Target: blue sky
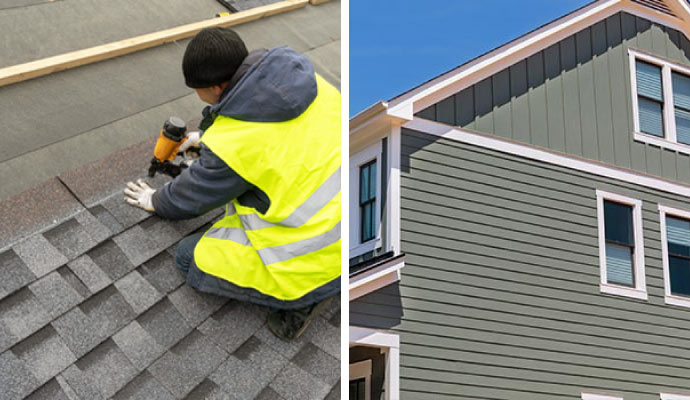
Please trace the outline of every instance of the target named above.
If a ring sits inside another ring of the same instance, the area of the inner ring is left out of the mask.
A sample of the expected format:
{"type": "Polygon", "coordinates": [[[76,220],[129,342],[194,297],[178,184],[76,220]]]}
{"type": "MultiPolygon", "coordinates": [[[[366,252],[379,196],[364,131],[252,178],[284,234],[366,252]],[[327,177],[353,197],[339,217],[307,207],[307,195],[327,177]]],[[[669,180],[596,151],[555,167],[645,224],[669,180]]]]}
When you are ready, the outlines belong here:
{"type": "Polygon", "coordinates": [[[349,4],[350,116],[354,115],[379,100],[387,100],[440,74],[538,27],[587,4],[593,0],[428,0],[424,1],[398,0],[350,0],[349,4]]]}

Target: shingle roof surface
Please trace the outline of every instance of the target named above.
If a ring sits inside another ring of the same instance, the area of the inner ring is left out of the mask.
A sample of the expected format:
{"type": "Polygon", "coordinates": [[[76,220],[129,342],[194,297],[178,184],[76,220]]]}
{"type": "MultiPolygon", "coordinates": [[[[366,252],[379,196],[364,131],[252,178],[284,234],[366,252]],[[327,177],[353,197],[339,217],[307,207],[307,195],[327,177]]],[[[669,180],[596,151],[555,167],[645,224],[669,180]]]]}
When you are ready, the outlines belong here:
{"type": "MultiPolygon", "coordinates": [[[[186,285],[173,263],[174,246],[183,236],[205,227],[223,212],[219,209],[192,220],[174,222],[165,220],[125,204],[119,188],[98,198],[94,192],[90,194],[91,205],[74,207],[42,226],[28,237],[18,237],[0,249],[0,267],[4,279],[0,281],[0,391],[5,399],[177,399],[188,398],[229,399],[339,399],[340,355],[340,314],[337,299],[296,342],[282,342],[265,327],[267,309],[198,292],[186,285]]],[[[54,192],[54,182],[49,182],[31,191],[40,200],[43,191],[54,192]]],[[[95,177],[106,176],[107,163],[89,166],[95,177]]],[[[37,200],[21,211],[34,214],[43,203],[37,200]]],[[[66,192],[79,193],[79,184],[65,186],[66,192]]],[[[155,177],[154,186],[161,186],[167,178],[155,177]]],[[[137,153],[130,151],[116,156],[126,159],[137,153]]]]}

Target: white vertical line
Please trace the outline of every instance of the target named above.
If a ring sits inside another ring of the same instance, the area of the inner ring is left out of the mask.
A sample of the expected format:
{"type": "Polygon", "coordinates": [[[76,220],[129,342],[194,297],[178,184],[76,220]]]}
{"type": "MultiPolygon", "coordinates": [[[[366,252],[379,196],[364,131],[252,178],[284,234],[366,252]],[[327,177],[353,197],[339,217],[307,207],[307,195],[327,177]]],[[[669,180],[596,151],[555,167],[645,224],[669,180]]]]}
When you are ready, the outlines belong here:
{"type": "Polygon", "coordinates": [[[640,132],[639,110],[637,94],[636,71],[636,59],[634,53],[629,50],[630,77],[631,81],[632,103],[633,114],[634,132],[640,132]]]}
{"type": "Polygon", "coordinates": [[[672,77],[670,65],[664,64],[662,68],[662,78],[664,106],[663,105],[664,120],[664,127],[666,130],[666,138],[673,143],[677,143],[676,135],[676,131],[673,101],[672,82],[672,77]]]}
{"type": "Polygon", "coordinates": [[[390,138],[390,164],[389,203],[389,227],[391,248],[396,256],[401,253],[401,184],[401,127],[398,125],[393,126],[390,138]]]}

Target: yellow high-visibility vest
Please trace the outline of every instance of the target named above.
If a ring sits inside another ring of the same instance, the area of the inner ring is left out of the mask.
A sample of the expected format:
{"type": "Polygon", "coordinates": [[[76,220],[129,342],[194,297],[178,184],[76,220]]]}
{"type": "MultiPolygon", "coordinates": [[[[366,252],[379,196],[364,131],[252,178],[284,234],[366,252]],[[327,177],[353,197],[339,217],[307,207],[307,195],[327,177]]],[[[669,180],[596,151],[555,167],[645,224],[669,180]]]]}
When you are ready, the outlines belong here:
{"type": "Polygon", "coordinates": [[[263,215],[253,208],[241,206],[236,199],[227,204],[225,216],[206,232],[195,248],[194,257],[197,267],[204,272],[243,287],[251,288],[280,300],[295,300],[340,276],[340,213],[341,207],[340,184],[340,92],[317,75],[318,95],[303,114],[291,120],[282,122],[247,122],[220,115],[202,136],[202,142],[240,176],[263,191],[270,200],[270,208],[263,215]]]}

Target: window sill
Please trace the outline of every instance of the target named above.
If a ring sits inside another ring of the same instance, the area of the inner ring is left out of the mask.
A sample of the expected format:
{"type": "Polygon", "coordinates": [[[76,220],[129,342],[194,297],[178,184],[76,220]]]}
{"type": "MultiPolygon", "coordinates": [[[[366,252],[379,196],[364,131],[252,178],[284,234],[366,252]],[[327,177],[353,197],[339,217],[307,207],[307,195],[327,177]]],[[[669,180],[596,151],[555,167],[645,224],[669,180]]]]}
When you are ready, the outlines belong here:
{"type": "Polygon", "coordinates": [[[665,303],[668,304],[677,306],[690,308],[690,299],[689,297],[685,297],[674,295],[666,295],[665,298],[665,303]]]}
{"type": "Polygon", "coordinates": [[[610,294],[621,296],[630,297],[643,300],[647,300],[648,296],[646,291],[640,289],[620,286],[608,284],[600,283],[600,292],[610,294]]]}
{"type": "Polygon", "coordinates": [[[662,148],[676,151],[681,153],[690,155],[690,145],[682,144],[683,143],[672,142],[664,138],[659,137],[639,132],[634,132],[634,140],[636,141],[645,143],[657,146],[662,148]]]}
{"type": "Polygon", "coordinates": [[[372,251],[381,247],[381,237],[373,239],[366,242],[358,245],[349,249],[349,258],[353,258],[366,253],[372,251]]]}

